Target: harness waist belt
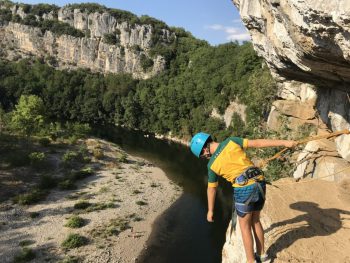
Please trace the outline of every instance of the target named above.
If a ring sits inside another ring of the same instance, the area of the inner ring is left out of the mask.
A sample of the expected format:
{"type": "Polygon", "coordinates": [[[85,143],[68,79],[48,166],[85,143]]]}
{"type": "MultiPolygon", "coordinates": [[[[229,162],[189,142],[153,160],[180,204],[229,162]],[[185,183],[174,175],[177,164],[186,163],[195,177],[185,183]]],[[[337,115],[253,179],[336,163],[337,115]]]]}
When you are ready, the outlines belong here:
{"type": "Polygon", "coordinates": [[[246,170],[240,175],[235,179],[235,183],[239,185],[243,185],[247,184],[249,179],[255,179],[253,178],[260,176],[258,175],[263,175],[263,173],[259,168],[255,167],[250,167],[246,170]]]}

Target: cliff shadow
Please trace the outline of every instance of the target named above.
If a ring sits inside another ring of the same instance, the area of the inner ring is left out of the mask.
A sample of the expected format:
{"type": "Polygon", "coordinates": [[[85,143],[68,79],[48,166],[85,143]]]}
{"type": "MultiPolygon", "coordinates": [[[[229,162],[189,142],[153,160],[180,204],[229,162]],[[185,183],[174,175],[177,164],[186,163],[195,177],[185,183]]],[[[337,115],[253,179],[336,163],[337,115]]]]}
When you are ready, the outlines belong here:
{"type": "Polygon", "coordinates": [[[344,220],[350,220],[350,218],[342,218],[341,215],[350,215],[350,211],[348,211],[332,208],[323,209],[318,206],[318,204],[311,202],[298,202],[290,205],[290,208],[296,210],[301,211],[305,213],[296,217],[273,224],[266,230],[266,234],[276,228],[284,226],[286,228],[281,230],[283,231],[276,230],[276,235],[279,236],[272,245],[268,248],[267,252],[273,260],[278,253],[290,247],[295,242],[300,239],[311,238],[318,236],[328,236],[336,232],[343,227],[342,222],[344,220]],[[287,226],[292,224],[299,224],[296,226],[287,226]]]}

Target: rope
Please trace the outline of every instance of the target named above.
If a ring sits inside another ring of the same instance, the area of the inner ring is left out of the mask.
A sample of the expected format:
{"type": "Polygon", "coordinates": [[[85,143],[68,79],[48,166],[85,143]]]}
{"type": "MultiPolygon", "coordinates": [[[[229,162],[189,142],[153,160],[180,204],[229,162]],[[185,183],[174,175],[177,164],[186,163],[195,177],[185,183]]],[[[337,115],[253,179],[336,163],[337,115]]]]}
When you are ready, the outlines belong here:
{"type": "MultiPolygon", "coordinates": [[[[329,134],[317,136],[310,137],[302,140],[297,141],[296,145],[294,147],[298,146],[299,145],[304,144],[308,142],[323,139],[327,139],[332,137],[341,135],[346,134],[350,134],[350,130],[346,129],[345,130],[337,131],[329,134]]],[[[282,150],[277,153],[273,156],[264,160],[259,163],[258,167],[261,168],[265,167],[269,162],[280,157],[282,154],[288,150],[293,149],[291,148],[283,148],[282,150]]]]}
{"type": "Polygon", "coordinates": [[[308,180],[298,181],[296,181],[288,183],[279,183],[281,184],[277,183],[271,184],[273,186],[280,186],[289,185],[297,183],[299,184],[300,183],[309,183],[309,182],[330,177],[343,172],[350,169],[350,164],[349,166],[339,171],[329,175],[316,178],[312,178],[308,180]]]}

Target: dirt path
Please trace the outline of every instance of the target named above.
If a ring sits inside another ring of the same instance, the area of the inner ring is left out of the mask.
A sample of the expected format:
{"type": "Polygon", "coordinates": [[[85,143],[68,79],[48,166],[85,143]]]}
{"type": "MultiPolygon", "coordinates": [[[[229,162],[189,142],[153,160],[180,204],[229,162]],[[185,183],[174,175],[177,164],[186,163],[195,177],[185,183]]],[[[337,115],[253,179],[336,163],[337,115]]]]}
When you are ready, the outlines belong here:
{"type": "MultiPolygon", "coordinates": [[[[272,262],[280,263],[289,262],[313,262],[317,263],[322,262],[343,263],[350,262],[350,180],[339,183],[316,180],[308,182],[302,181],[297,183],[290,179],[283,179],[274,183],[274,186],[268,186],[266,204],[263,210],[261,219],[265,230],[265,234],[267,253],[274,259],[272,262]]],[[[223,253],[223,262],[229,263],[238,262],[245,262],[245,257],[239,226],[235,235],[232,236],[231,243],[227,241],[223,253]]],[[[229,240],[229,231],[227,234],[227,240],[229,240]]]]}
{"type": "Polygon", "coordinates": [[[103,141],[99,141],[107,157],[95,175],[79,182],[78,190],[72,191],[63,191],[53,190],[46,200],[35,205],[27,206],[14,205],[9,202],[1,204],[0,215],[0,254],[1,262],[13,262],[13,258],[22,250],[20,243],[27,242],[36,255],[32,262],[57,262],[63,259],[75,256],[80,258],[82,262],[134,262],[144,246],[152,228],[152,224],[158,215],[164,212],[181,193],[181,189],[170,182],[162,171],[147,161],[127,155],[127,162],[120,164],[116,169],[108,160],[108,154],[121,150],[116,146],[103,141]],[[71,233],[80,234],[88,239],[87,245],[77,248],[67,250],[62,248],[61,243],[71,233]],[[73,229],[64,226],[71,215],[76,213],[85,220],[85,227],[73,229]],[[82,200],[97,205],[107,205],[107,207],[94,209],[91,211],[75,209],[73,205],[82,200]]]}

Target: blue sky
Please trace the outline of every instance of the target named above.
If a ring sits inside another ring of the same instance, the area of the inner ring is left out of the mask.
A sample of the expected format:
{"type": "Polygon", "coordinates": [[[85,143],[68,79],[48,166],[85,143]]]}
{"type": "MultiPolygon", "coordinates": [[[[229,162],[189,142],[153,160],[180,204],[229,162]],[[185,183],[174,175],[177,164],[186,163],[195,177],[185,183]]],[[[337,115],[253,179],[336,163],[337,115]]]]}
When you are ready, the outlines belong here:
{"type": "Polygon", "coordinates": [[[196,38],[207,40],[210,44],[215,45],[236,40],[240,41],[250,40],[250,36],[242,23],[237,9],[233,4],[231,0],[178,0],[174,1],[158,0],[117,0],[113,1],[109,0],[82,1],[66,0],[58,0],[54,1],[50,0],[24,0],[19,2],[31,4],[44,3],[55,4],[61,6],[65,5],[69,3],[95,2],[110,8],[114,8],[126,10],[138,15],[148,15],[163,21],[170,26],[182,27],[186,30],[191,32],[196,38]]]}

